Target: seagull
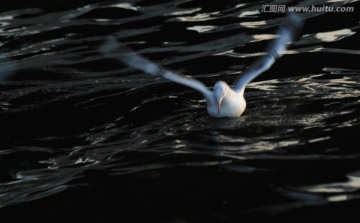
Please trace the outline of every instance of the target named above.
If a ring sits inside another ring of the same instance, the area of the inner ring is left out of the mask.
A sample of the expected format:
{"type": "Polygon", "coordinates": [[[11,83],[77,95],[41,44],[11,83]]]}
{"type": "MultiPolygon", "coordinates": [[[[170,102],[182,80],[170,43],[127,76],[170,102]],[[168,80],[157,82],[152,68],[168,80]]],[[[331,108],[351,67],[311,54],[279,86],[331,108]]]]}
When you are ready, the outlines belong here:
{"type": "Polygon", "coordinates": [[[291,13],[286,16],[283,24],[277,31],[277,38],[273,40],[269,46],[267,53],[252,64],[238,77],[232,89],[225,81],[219,81],[215,83],[213,90],[211,90],[198,80],[194,78],[176,73],[160,66],[137,54],[129,48],[111,37],[104,43],[100,49],[102,53],[108,56],[120,51],[116,58],[116,59],[130,67],[141,71],[147,74],[156,76],[158,75],[169,80],[192,88],[200,92],[206,100],[208,114],[214,118],[231,117],[240,117],[244,112],[246,108],[246,102],[244,97],[244,93],[246,85],[259,75],[270,68],[274,64],[277,59],[283,55],[287,48],[297,37],[302,26],[302,20],[297,14],[291,13]]]}

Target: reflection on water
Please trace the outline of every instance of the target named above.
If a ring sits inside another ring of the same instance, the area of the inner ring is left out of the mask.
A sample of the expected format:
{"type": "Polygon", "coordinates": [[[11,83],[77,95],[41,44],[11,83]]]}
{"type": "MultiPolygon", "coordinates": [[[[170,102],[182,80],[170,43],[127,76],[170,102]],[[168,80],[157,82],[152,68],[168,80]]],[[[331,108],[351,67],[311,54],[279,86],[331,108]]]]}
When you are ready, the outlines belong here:
{"type": "Polygon", "coordinates": [[[213,26],[194,26],[186,28],[189,30],[193,30],[198,32],[201,33],[213,30],[215,27],[213,26]]]}
{"type": "Polygon", "coordinates": [[[238,16],[241,18],[242,17],[252,16],[256,15],[260,13],[259,10],[254,10],[256,11],[246,11],[240,12],[242,13],[238,16]]]}
{"type": "Polygon", "coordinates": [[[344,29],[340,30],[329,32],[318,33],[314,36],[324,42],[330,42],[337,41],[350,36],[356,33],[354,32],[353,32],[349,29],[344,29]]]}
{"type": "Polygon", "coordinates": [[[267,24],[266,21],[256,21],[252,22],[243,22],[239,24],[247,28],[257,28],[263,25],[266,25],[267,24]]]}
{"type": "MultiPolygon", "coordinates": [[[[258,10],[262,7],[258,3],[229,1],[222,3],[202,3],[198,1],[176,0],[172,2],[115,1],[95,3],[69,9],[49,12],[35,7],[0,13],[0,48],[1,78],[7,80],[0,83],[1,138],[0,207],[12,206],[15,210],[27,202],[46,202],[58,194],[73,196],[70,188],[79,188],[85,185],[89,188],[100,181],[101,197],[115,197],[121,209],[141,216],[141,210],[128,207],[134,199],[143,203],[144,209],[155,206],[161,210],[167,206],[161,199],[170,199],[174,208],[185,207],[199,210],[201,217],[214,210],[215,215],[209,215],[209,222],[226,222],[235,211],[237,216],[247,216],[253,213],[271,213],[275,216],[294,211],[304,212],[303,207],[327,206],[333,203],[346,204],[359,201],[359,156],[358,147],[360,88],[358,56],[360,48],[356,44],[359,34],[358,18],[332,24],[323,24],[331,18],[338,19],[340,14],[304,14],[306,25],[303,35],[276,65],[247,87],[245,94],[248,104],[244,115],[237,119],[213,119],[207,115],[203,98],[197,92],[162,79],[147,76],[106,59],[98,52],[98,48],[109,35],[117,37],[145,56],[169,68],[197,78],[212,87],[219,78],[230,83],[257,57],[263,55],[267,43],[274,38],[274,31],[281,21],[281,14],[262,15],[258,10]],[[115,189],[104,182],[113,178],[123,183],[115,189]],[[149,185],[151,189],[162,188],[158,193],[145,191],[137,185],[149,185]],[[187,194],[191,204],[184,202],[176,194],[187,194]],[[153,194],[158,194],[152,200],[153,204],[146,203],[144,199],[153,194]],[[204,199],[211,207],[197,204],[204,199]],[[167,190],[174,192],[171,196],[161,193],[167,190]],[[96,176],[97,171],[104,173],[105,177],[96,176]],[[121,196],[131,194],[131,199],[121,196]]],[[[191,214],[180,218],[192,220],[191,214]]],[[[356,0],[347,5],[357,6],[356,0]]],[[[175,221],[172,215],[167,222],[175,221]]],[[[79,202],[79,206],[88,204],[79,202]]]]}
{"type": "Polygon", "coordinates": [[[137,11],[138,11],[138,7],[134,6],[133,4],[127,3],[117,3],[110,6],[113,7],[114,7],[126,9],[137,11]]]}
{"type": "MultiPolygon", "coordinates": [[[[305,189],[311,192],[322,193],[338,193],[353,192],[360,189],[360,184],[359,171],[356,172],[347,174],[348,181],[343,183],[334,183],[319,185],[312,186],[305,189]]],[[[329,198],[330,201],[340,201],[338,198],[341,196],[336,195],[329,198]],[[337,198],[337,200],[334,199],[337,198]]]]}

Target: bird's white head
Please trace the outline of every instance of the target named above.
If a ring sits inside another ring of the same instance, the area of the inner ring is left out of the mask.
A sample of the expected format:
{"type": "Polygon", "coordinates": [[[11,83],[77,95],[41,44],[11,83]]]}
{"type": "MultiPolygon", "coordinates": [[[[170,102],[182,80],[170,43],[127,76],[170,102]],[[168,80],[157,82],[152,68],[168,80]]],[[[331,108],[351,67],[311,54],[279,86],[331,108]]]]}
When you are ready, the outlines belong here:
{"type": "Polygon", "coordinates": [[[221,105],[223,100],[226,95],[227,92],[230,87],[229,88],[228,84],[223,81],[217,81],[214,87],[214,94],[215,98],[218,108],[218,113],[220,113],[221,105]]]}

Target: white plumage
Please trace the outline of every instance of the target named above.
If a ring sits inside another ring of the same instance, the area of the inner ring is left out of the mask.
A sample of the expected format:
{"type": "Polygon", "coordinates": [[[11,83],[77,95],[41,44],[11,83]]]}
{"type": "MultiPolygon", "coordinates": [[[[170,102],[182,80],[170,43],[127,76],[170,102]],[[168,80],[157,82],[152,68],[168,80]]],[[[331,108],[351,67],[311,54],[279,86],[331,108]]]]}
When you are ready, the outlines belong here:
{"type": "Polygon", "coordinates": [[[294,14],[288,14],[283,25],[277,32],[278,38],[272,41],[266,55],[258,59],[239,76],[233,88],[231,88],[225,81],[217,81],[212,92],[203,83],[193,78],[181,75],[166,69],[153,63],[132,51],[127,47],[116,41],[115,39],[111,38],[105,43],[101,49],[104,54],[114,53],[117,49],[122,52],[115,58],[131,67],[142,71],[147,74],[154,75],[160,75],[167,79],[177,83],[185,85],[199,91],[205,97],[207,104],[207,111],[209,115],[216,118],[225,117],[238,117],[242,115],[246,108],[246,102],[244,96],[244,92],[246,85],[259,75],[270,68],[279,57],[281,57],[291,43],[299,32],[302,25],[302,21],[298,15],[294,14]]]}

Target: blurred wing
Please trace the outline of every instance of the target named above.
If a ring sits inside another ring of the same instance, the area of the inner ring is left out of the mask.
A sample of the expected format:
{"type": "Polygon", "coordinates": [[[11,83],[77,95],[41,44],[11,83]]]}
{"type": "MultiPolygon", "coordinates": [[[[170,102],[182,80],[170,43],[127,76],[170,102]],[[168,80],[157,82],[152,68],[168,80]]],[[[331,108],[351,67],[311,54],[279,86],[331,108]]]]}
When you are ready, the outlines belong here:
{"type": "Polygon", "coordinates": [[[167,79],[177,83],[185,85],[201,92],[207,100],[212,100],[212,94],[210,90],[201,82],[193,78],[181,75],[173,72],[153,63],[145,58],[137,54],[126,46],[117,41],[113,38],[109,38],[106,42],[99,50],[106,55],[112,55],[115,51],[119,51],[119,54],[116,54],[116,59],[127,65],[132,68],[140,70],[147,74],[152,75],[159,75],[167,79]]]}
{"type": "Polygon", "coordinates": [[[294,14],[288,14],[285,20],[285,24],[277,31],[278,38],[277,38],[271,42],[269,49],[266,55],[262,57],[257,60],[247,69],[240,75],[236,81],[234,88],[235,92],[239,92],[243,91],[246,85],[259,75],[270,68],[279,57],[281,57],[293,40],[296,39],[302,27],[302,19],[298,15],[294,14]]]}

